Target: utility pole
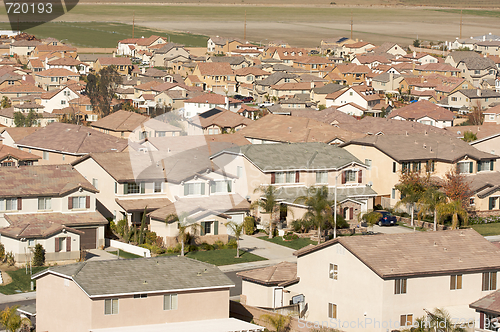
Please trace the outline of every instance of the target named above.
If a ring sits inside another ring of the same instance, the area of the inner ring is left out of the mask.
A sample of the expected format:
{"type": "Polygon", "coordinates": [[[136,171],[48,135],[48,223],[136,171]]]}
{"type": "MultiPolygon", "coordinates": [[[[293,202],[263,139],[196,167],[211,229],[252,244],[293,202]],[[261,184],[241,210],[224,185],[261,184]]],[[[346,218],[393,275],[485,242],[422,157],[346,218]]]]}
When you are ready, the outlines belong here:
{"type": "Polygon", "coordinates": [[[350,38],[352,41],[353,37],[353,13],[351,10],[351,25],[350,23],[351,29],[350,38]]]}
{"type": "Polygon", "coordinates": [[[460,23],[460,31],[459,38],[462,39],[462,22],[463,24],[462,15],[462,10],[461,8],[460,23]]]}
{"type": "Polygon", "coordinates": [[[246,11],[245,9],[245,13],[244,26],[244,39],[246,42],[246,11]]]}

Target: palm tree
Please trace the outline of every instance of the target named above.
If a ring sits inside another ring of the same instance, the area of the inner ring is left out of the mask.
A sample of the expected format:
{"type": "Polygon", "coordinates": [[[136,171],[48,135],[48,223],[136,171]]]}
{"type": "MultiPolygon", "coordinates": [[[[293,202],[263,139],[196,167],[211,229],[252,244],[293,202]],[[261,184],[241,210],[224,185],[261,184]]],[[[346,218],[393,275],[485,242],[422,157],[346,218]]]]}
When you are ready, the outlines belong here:
{"type": "Polygon", "coordinates": [[[173,214],[169,214],[166,218],[166,225],[176,222],[178,223],[178,232],[177,239],[181,244],[181,256],[184,256],[184,251],[185,243],[187,240],[191,230],[195,236],[197,232],[201,227],[201,225],[188,218],[186,213],[181,213],[181,215],[173,214]]]}
{"type": "Polygon", "coordinates": [[[308,195],[306,196],[301,196],[296,199],[295,203],[303,204],[307,206],[307,211],[304,215],[304,219],[308,220],[317,228],[318,232],[318,245],[321,241],[321,230],[322,226],[326,226],[326,223],[333,224],[332,207],[334,204],[332,201],[328,200],[328,189],[326,186],[320,187],[322,188],[311,187],[307,189],[308,195]]]}
{"type": "Polygon", "coordinates": [[[237,249],[237,253],[236,258],[240,258],[239,253],[240,247],[239,243],[240,237],[243,231],[244,224],[242,223],[239,224],[233,221],[228,221],[225,225],[225,226],[230,228],[234,234],[235,238],[236,236],[237,249]]]}
{"type": "Polygon", "coordinates": [[[362,219],[366,221],[369,227],[373,227],[379,221],[382,216],[382,214],[378,212],[374,211],[370,211],[372,212],[366,213],[362,216],[362,219]]]}
{"type": "Polygon", "coordinates": [[[450,315],[445,309],[435,308],[432,313],[428,313],[430,317],[430,326],[428,331],[447,332],[465,332],[465,328],[461,327],[463,325],[459,323],[457,324],[454,323],[450,315]]]}
{"type": "Polygon", "coordinates": [[[437,205],[437,210],[442,217],[452,215],[452,223],[451,228],[455,230],[458,226],[459,220],[459,215],[464,221],[464,225],[468,225],[468,213],[463,207],[461,202],[457,200],[452,200],[448,199],[448,202],[443,202],[437,205]]]}
{"type": "Polygon", "coordinates": [[[276,332],[284,332],[290,329],[289,328],[291,318],[289,315],[285,316],[280,314],[265,314],[260,316],[260,318],[268,323],[274,328],[276,332]]]}
{"type": "Polygon", "coordinates": [[[4,310],[0,312],[0,323],[5,327],[7,331],[11,332],[15,332],[24,325],[31,326],[31,321],[26,318],[21,318],[17,313],[17,308],[20,306],[15,306],[9,307],[7,306],[4,310]]]}
{"type": "Polygon", "coordinates": [[[277,199],[278,191],[279,189],[274,186],[265,186],[263,185],[258,187],[254,190],[254,194],[259,192],[262,194],[262,198],[255,201],[251,203],[251,208],[259,208],[263,210],[270,215],[269,230],[269,238],[272,238],[273,225],[275,224],[276,220],[276,213],[281,212],[280,205],[277,199]]]}
{"type": "Polygon", "coordinates": [[[438,212],[437,209],[438,206],[445,201],[446,197],[445,195],[434,187],[429,187],[423,194],[417,203],[420,207],[419,216],[420,217],[427,212],[432,211],[434,218],[434,231],[438,230],[437,229],[438,212]]]}

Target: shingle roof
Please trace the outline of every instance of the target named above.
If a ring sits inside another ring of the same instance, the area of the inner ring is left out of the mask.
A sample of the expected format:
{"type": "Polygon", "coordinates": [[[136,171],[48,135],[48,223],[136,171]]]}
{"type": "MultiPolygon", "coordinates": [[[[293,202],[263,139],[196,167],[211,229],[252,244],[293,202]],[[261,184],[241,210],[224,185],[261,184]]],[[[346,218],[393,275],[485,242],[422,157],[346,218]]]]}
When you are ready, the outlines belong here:
{"type": "Polygon", "coordinates": [[[42,149],[57,151],[79,155],[86,154],[92,152],[118,152],[124,150],[127,146],[126,140],[102,133],[94,129],[84,126],[55,122],[44,127],[16,142],[19,146],[23,146],[42,149]]]}
{"type": "Polygon", "coordinates": [[[277,83],[282,79],[287,79],[285,78],[294,79],[298,77],[296,74],[292,74],[281,72],[276,72],[262,80],[255,81],[256,85],[271,86],[276,84],[277,83]]]}
{"type": "Polygon", "coordinates": [[[116,199],[116,202],[127,212],[142,212],[147,208],[147,212],[158,209],[167,205],[172,202],[167,198],[148,198],[146,199],[142,198],[140,199],[116,199]]]}
{"type": "Polygon", "coordinates": [[[297,263],[283,262],[273,266],[256,269],[238,272],[237,276],[241,277],[244,280],[249,281],[268,286],[275,286],[287,281],[293,280],[297,278],[297,263]]]}
{"type": "Polygon", "coordinates": [[[326,123],[331,125],[341,123],[350,123],[354,124],[358,123],[358,120],[351,116],[343,112],[337,110],[333,107],[331,107],[320,111],[310,110],[295,110],[293,109],[290,111],[292,116],[294,116],[313,119],[322,122],[326,123]]]}
{"type": "Polygon", "coordinates": [[[337,243],[342,245],[381,278],[386,279],[405,277],[439,275],[500,270],[500,250],[473,229],[463,229],[437,232],[418,232],[352,237],[343,237],[331,240],[311,248],[298,251],[294,254],[300,257],[337,243]]]}
{"type": "Polygon", "coordinates": [[[486,312],[491,314],[500,315],[500,290],[498,290],[494,292],[485,296],[474,302],[469,305],[470,308],[475,309],[482,312],[486,312]]]}
{"type": "Polygon", "coordinates": [[[450,53],[449,52],[448,57],[451,57],[455,62],[457,64],[461,61],[467,58],[473,57],[477,58],[481,57],[481,55],[473,51],[454,51],[450,53]]]}
{"type": "MultiPolygon", "coordinates": [[[[225,96],[219,94],[211,93],[205,93],[200,95],[199,95],[190,99],[186,100],[185,103],[202,103],[220,105],[225,105],[225,96]]],[[[238,100],[228,97],[230,103],[243,103],[239,100],[238,100]]]]}
{"type": "Polygon", "coordinates": [[[462,90],[458,90],[467,97],[471,99],[486,98],[500,98],[500,93],[493,90],[479,90],[480,92],[478,96],[478,90],[476,89],[460,89],[462,90]]]}
{"type": "Polygon", "coordinates": [[[460,61],[459,63],[464,63],[468,70],[482,70],[491,68],[496,69],[495,63],[492,59],[485,57],[468,57],[470,58],[465,58],[460,61]]]}
{"type": "Polygon", "coordinates": [[[49,165],[27,166],[17,168],[5,167],[0,167],[0,181],[2,184],[2,189],[0,192],[0,197],[27,197],[50,196],[62,196],[81,187],[86,190],[93,192],[98,192],[83,176],[70,165],[62,164],[64,165],[49,165]]]}
{"type": "Polygon", "coordinates": [[[348,88],[344,85],[343,85],[332,83],[319,87],[315,87],[312,91],[316,94],[329,94],[334,93],[341,90],[347,89],[348,88]]]}
{"type": "Polygon", "coordinates": [[[411,119],[416,120],[426,116],[435,120],[440,121],[453,121],[454,117],[454,113],[442,107],[436,105],[426,100],[421,100],[398,109],[392,110],[389,117],[392,118],[399,116],[407,120],[411,119]]]}
{"type": "Polygon", "coordinates": [[[495,171],[495,172],[488,171],[486,172],[481,172],[474,174],[468,175],[466,179],[469,183],[469,187],[472,192],[478,195],[479,198],[487,197],[492,194],[500,190],[500,172],[495,171]]]}
{"type": "Polygon", "coordinates": [[[178,257],[166,256],[164,257],[140,258],[123,260],[89,261],[63,266],[55,266],[36,274],[31,278],[36,279],[48,273],[54,273],[72,278],[86,293],[90,297],[108,296],[122,294],[134,294],[156,292],[168,292],[195,289],[227,288],[234,287],[234,283],[224,274],[216,266],[185,257],[178,257]]]}
{"type": "Polygon", "coordinates": [[[439,160],[452,163],[466,156],[471,159],[476,160],[489,160],[498,158],[497,156],[478,150],[462,140],[448,136],[431,133],[426,134],[390,135],[375,135],[369,136],[359,139],[355,139],[343,145],[346,146],[352,144],[370,146],[374,147],[388,155],[395,160],[400,162],[404,161],[423,160],[439,160]]]}

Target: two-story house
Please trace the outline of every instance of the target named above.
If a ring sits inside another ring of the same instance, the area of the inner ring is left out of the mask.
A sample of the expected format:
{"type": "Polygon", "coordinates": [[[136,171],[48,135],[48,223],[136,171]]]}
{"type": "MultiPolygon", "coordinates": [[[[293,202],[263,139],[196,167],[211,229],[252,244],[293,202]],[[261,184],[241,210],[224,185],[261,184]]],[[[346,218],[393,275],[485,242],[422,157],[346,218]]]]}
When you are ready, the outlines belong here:
{"type": "Polygon", "coordinates": [[[49,91],[62,88],[63,86],[68,84],[72,82],[76,84],[79,80],[79,74],[64,68],[53,68],[49,69],[35,73],[35,81],[38,87],[42,88],[44,90],[49,91]]]}
{"type": "Polygon", "coordinates": [[[31,249],[38,243],[42,244],[46,252],[45,256],[47,261],[55,261],[80,259],[80,249],[94,249],[104,244],[104,226],[108,223],[106,219],[96,211],[96,188],[77,171],[69,165],[45,165],[16,168],[6,167],[0,167],[0,177],[2,184],[2,189],[0,193],[0,241],[4,244],[6,252],[13,252],[17,263],[26,262],[32,256],[31,249]]]}
{"type": "Polygon", "coordinates": [[[235,113],[241,108],[242,101],[230,97],[226,97],[222,95],[213,93],[205,93],[191,98],[184,101],[184,109],[181,114],[186,118],[190,118],[199,114],[207,111],[216,107],[222,108],[226,109],[235,113]]]}
{"type": "Polygon", "coordinates": [[[199,62],[193,72],[200,80],[204,82],[203,90],[212,92],[223,95],[226,93],[231,94],[236,93],[236,83],[234,79],[234,73],[229,63],[225,62],[199,62]]]}
{"type": "Polygon", "coordinates": [[[372,87],[364,85],[351,86],[346,90],[341,90],[326,96],[326,107],[337,106],[337,109],[345,113],[355,116],[360,117],[367,112],[375,112],[374,106],[380,103],[381,99],[379,95],[372,87]]]}
{"type": "Polygon", "coordinates": [[[487,57],[469,57],[462,60],[458,62],[457,67],[461,72],[462,77],[471,82],[475,88],[480,86],[481,82],[485,79],[495,79],[497,74],[497,69],[494,61],[487,57]]]}
{"type": "Polygon", "coordinates": [[[454,116],[453,112],[432,103],[426,100],[421,100],[419,101],[391,111],[389,118],[391,119],[407,121],[414,121],[440,128],[450,127],[453,126],[454,116]]]}

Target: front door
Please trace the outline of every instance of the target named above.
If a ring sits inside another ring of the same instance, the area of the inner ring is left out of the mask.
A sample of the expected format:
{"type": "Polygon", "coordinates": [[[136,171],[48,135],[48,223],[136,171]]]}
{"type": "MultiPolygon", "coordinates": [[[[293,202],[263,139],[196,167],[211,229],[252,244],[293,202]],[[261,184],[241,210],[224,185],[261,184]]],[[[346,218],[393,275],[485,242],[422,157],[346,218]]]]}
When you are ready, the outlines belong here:
{"type": "Polygon", "coordinates": [[[275,288],[274,291],[274,308],[278,308],[283,306],[283,288],[275,288]]]}

